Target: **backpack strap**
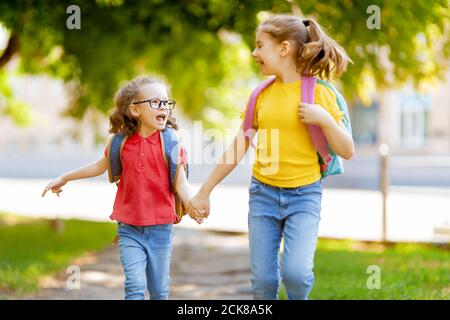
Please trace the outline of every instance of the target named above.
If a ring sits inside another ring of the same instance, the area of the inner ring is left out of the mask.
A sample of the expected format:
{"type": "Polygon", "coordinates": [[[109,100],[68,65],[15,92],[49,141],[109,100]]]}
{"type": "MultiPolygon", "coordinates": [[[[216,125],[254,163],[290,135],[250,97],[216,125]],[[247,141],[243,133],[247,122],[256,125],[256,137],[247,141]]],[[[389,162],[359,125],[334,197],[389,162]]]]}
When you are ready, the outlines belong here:
{"type": "Polygon", "coordinates": [[[108,144],[107,151],[107,156],[108,172],[109,180],[111,183],[115,182],[117,186],[121,176],[122,171],[121,156],[124,144],[127,139],[126,135],[122,133],[118,133],[113,135],[108,144]]]}
{"type": "Polygon", "coordinates": [[[161,139],[162,151],[164,159],[168,165],[169,169],[170,188],[173,193],[175,190],[174,186],[175,186],[176,177],[178,169],[177,167],[179,154],[179,149],[178,140],[173,128],[167,127],[164,130],[160,131],[161,139]]]}
{"type": "MultiPolygon", "coordinates": [[[[108,143],[107,150],[107,165],[109,181],[112,183],[115,182],[117,187],[118,185],[122,171],[121,156],[124,144],[127,139],[126,134],[118,133],[113,135],[110,139],[108,143]]],[[[119,241],[119,237],[117,233],[110,244],[117,245],[119,241]]]]}
{"type": "MultiPolygon", "coordinates": [[[[317,125],[307,125],[307,127],[313,143],[317,152],[324,162],[321,165],[321,172],[326,171],[328,164],[332,159],[332,158],[329,152],[328,143],[321,127],[317,125]]],[[[301,101],[307,103],[314,103],[314,91],[316,83],[316,78],[303,75],[301,83],[302,86],[301,91],[301,101]]]]}
{"type": "Polygon", "coordinates": [[[251,145],[254,147],[253,142],[253,138],[255,134],[255,130],[251,130],[253,127],[253,123],[255,110],[257,99],[261,92],[273,83],[275,82],[275,77],[271,77],[273,78],[268,79],[260,84],[257,88],[255,88],[251,94],[248,102],[244,120],[244,135],[245,139],[249,140],[251,145]]]}
{"type": "MultiPolygon", "coordinates": [[[[275,82],[275,77],[273,77],[261,83],[258,87],[254,89],[250,96],[247,106],[244,122],[244,133],[245,139],[249,140],[251,145],[254,146],[252,141],[255,134],[255,130],[249,130],[253,128],[253,122],[257,99],[261,92],[273,83],[275,82]]],[[[321,127],[316,125],[307,125],[308,130],[316,150],[322,160],[321,171],[325,171],[332,158],[329,152],[328,143],[321,127]]],[[[316,83],[316,78],[303,75],[301,83],[301,101],[307,103],[314,103],[314,91],[316,83]]]]}
{"type": "MultiPolygon", "coordinates": [[[[177,218],[175,223],[179,223],[184,215],[188,212],[187,211],[178,195],[176,191],[175,185],[177,180],[178,175],[180,166],[180,152],[181,146],[179,143],[178,138],[174,129],[170,127],[166,127],[164,130],[160,131],[163,157],[169,168],[169,172],[170,190],[174,193],[175,201],[175,210],[177,218]]],[[[187,179],[189,175],[189,166],[187,162],[184,167],[187,179]]]]}
{"type": "MultiPolygon", "coordinates": [[[[167,128],[160,132],[162,139],[161,138],[162,143],[163,155],[165,160],[169,167],[169,171],[170,181],[172,191],[175,191],[175,184],[178,174],[180,162],[180,149],[182,148],[178,140],[178,138],[174,129],[170,127],[165,127],[167,128]]],[[[187,179],[189,176],[189,166],[187,162],[184,166],[187,179]]]]}

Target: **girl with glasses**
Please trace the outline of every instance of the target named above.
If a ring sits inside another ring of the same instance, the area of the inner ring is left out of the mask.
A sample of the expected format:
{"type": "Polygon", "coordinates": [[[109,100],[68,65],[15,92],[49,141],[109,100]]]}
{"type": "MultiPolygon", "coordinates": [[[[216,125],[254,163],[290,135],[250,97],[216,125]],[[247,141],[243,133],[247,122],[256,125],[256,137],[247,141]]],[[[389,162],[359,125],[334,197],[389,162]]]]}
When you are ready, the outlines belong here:
{"type": "MultiPolygon", "coordinates": [[[[115,105],[109,118],[110,124],[110,133],[126,136],[121,149],[121,161],[122,169],[112,213],[110,219],[118,221],[118,240],[120,252],[120,258],[125,274],[125,299],[144,299],[146,290],[149,291],[151,299],[169,299],[169,275],[172,246],[173,224],[178,222],[175,210],[175,191],[185,208],[190,208],[189,203],[192,193],[184,168],[187,158],[184,149],[180,148],[179,160],[181,164],[172,186],[169,174],[169,168],[165,160],[163,141],[161,131],[179,129],[171,112],[175,105],[175,101],[168,98],[167,85],[157,79],[149,77],[139,77],[129,82],[118,90],[114,98],[115,105]]],[[[62,187],[69,181],[101,175],[108,169],[109,150],[107,146],[103,154],[97,161],[75,170],[66,173],[52,181],[45,187],[42,196],[49,190],[58,195],[63,191],[62,187]]],[[[201,223],[202,212],[196,213],[187,209],[192,218],[201,223]]]]}

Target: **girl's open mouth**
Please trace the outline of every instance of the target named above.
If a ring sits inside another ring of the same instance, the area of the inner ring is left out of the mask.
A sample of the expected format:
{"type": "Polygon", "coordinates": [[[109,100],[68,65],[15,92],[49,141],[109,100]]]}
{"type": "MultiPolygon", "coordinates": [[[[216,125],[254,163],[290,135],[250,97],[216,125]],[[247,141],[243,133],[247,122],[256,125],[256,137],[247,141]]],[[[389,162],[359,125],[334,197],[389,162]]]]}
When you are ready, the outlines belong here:
{"type": "Polygon", "coordinates": [[[161,114],[157,116],[156,115],[156,119],[161,122],[164,122],[166,120],[167,116],[166,114],[161,114]]]}

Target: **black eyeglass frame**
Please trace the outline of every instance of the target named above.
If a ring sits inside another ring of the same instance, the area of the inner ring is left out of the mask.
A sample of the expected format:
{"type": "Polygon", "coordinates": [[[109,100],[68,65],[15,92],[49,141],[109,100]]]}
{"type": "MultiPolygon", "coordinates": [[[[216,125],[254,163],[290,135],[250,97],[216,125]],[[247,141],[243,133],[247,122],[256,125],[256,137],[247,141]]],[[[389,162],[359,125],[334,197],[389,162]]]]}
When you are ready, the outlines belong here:
{"type": "Polygon", "coordinates": [[[147,99],[149,100],[145,100],[133,102],[133,104],[139,104],[146,103],[148,102],[151,108],[157,110],[159,110],[160,109],[163,102],[165,107],[168,107],[169,110],[173,110],[176,104],[176,101],[172,99],[165,100],[155,99],[147,99]],[[157,103],[156,105],[157,107],[154,106],[155,101],[157,103]],[[172,103],[172,106],[169,105],[169,103],[172,103]]]}

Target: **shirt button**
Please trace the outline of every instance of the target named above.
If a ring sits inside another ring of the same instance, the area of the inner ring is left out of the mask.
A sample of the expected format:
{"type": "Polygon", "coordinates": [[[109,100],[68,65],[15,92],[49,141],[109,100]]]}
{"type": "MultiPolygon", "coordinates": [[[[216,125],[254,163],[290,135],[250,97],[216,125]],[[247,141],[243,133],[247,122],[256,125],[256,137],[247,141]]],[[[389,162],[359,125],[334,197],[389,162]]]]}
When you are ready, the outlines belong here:
{"type": "Polygon", "coordinates": [[[144,156],[144,153],[142,153],[142,156],[144,156]]]}

